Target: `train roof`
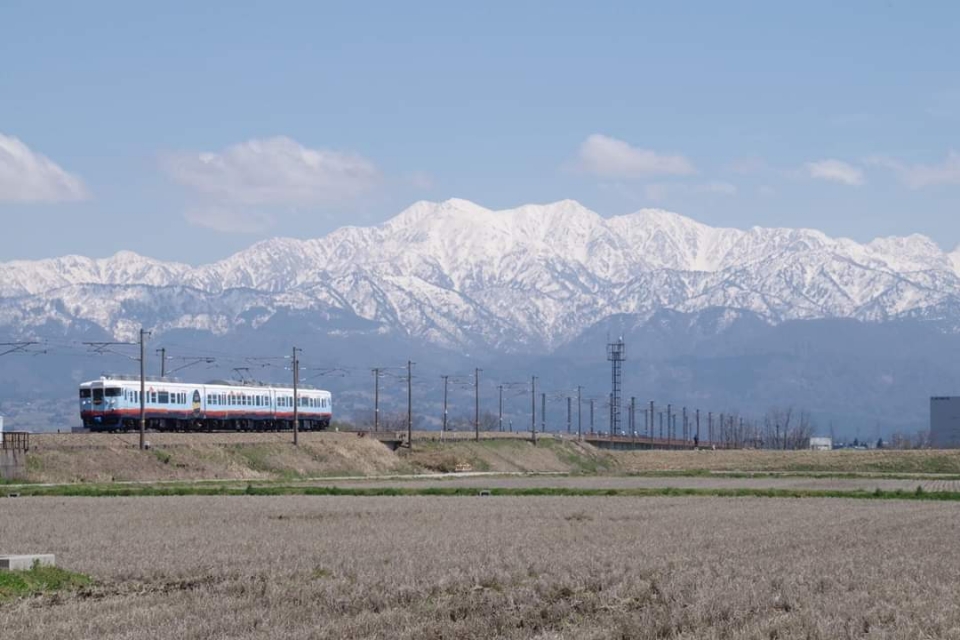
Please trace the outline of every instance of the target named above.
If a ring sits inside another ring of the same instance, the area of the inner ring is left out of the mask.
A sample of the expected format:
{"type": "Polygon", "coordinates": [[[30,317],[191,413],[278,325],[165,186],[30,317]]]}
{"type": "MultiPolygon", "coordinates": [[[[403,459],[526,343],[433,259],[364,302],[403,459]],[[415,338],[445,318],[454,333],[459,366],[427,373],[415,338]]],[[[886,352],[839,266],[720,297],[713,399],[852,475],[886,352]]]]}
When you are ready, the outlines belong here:
{"type": "MultiPolygon", "coordinates": [[[[144,381],[148,383],[161,383],[195,385],[239,387],[250,389],[290,389],[293,385],[250,381],[212,380],[205,382],[191,382],[172,377],[145,376],[144,381]]],[[[81,382],[80,386],[87,386],[98,383],[104,383],[109,381],[124,382],[140,382],[140,376],[125,374],[113,374],[111,375],[103,375],[96,380],[81,382]]],[[[300,384],[297,389],[304,391],[326,391],[313,386],[300,384]]]]}

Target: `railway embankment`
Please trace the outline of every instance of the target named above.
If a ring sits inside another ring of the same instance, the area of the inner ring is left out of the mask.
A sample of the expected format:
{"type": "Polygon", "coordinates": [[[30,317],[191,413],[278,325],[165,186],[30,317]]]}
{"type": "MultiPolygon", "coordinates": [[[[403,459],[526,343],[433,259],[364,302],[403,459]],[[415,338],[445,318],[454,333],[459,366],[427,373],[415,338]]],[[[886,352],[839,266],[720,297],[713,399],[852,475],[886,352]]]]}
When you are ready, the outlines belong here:
{"type": "Polygon", "coordinates": [[[26,481],[39,483],[190,480],[285,480],[329,476],[359,476],[460,471],[541,471],[570,473],[603,471],[612,468],[616,462],[609,454],[571,440],[541,438],[536,446],[522,438],[486,438],[479,443],[453,437],[442,442],[415,435],[414,447],[396,450],[370,435],[351,432],[300,433],[298,446],[293,446],[291,433],[147,433],[148,450],[140,450],[138,434],[37,434],[32,436],[30,449],[26,454],[26,481]]]}
{"type": "Polygon", "coordinates": [[[449,434],[441,441],[436,434],[414,432],[414,447],[395,449],[371,435],[352,432],[312,432],[299,435],[299,446],[293,446],[291,433],[148,433],[149,450],[139,450],[137,434],[32,434],[29,449],[25,454],[25,481],[33,483],[98,483],[120,481],[261,480],[291,480],[330,476],[369,476],[467,471],[494,472],[546,472],[580,474],[655,475],[789,474],[810,475],[960,475],[960,451],[757,451],[747,450],[655,451],[614,451],[598,449],[573,437],[539,437],[536,446],[520,434],[484,434],[478,443],[467,433],[449,434]]]}

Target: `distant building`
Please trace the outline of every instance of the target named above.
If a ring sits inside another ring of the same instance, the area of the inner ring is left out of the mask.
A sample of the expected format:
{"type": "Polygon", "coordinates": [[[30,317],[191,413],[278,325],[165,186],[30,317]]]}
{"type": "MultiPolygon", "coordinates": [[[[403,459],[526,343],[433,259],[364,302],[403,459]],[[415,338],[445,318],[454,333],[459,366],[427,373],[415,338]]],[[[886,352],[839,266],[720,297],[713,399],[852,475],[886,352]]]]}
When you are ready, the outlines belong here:
{"type": "Polygon", "coordinates": [[[932,397],[930,407],[930,433],[932,446],[936,448],[960,448],[960,397],[932,397]]]}
{"type": "Polygon", "coordinates": [[[809,441],[809,446],[810,450],[814,450],[827,451],[832,450],[832,438],[828,437],[811,437],[809,441]]]}

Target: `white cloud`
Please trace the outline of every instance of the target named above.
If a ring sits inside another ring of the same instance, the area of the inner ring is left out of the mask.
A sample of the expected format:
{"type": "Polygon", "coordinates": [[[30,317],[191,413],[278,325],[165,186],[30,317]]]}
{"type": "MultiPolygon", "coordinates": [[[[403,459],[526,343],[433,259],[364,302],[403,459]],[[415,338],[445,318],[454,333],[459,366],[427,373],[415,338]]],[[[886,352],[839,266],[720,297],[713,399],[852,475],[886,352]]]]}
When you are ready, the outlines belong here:
{"type": "Polygon", "coordinates": [[[634,147],[621,140],[599,134],[593,134],[582,143],[579,150],[579,166],[581,170],[606,178],[617,178],[636,179],[656,175],[688,175],[697,172],[691,162],[682,155],[663,155],[651,150],[634,147]]]}
{"type": "Polygon", "coordinates": [[[776,194],[776,189],[769,185],[762,185],[758,187],[757,191],[759,195],[766,197],[772,196],[776,194]]]}
{"type": "Polygon", "coordinates": [[[864,184],[864,179],[863,172],[856,167],[840,160],[832,159],[827,159],[818,161],[806,163],[804,167],[808,175],[812,178],[842,183],[851,186],[859,186],[864,184]]]}
{"type": "Polygon", "coordinates": [[[81,178],[67,172],[48,158],[43,155],[33,151],[17,138],[6,136],[0,133],[0,202],[59,202],[83,200],[90,196],[81,178]]]}
{"type": "Polygon", "coordinates": [[[893,159],[882,157],[871,158],[867,162],[893,170],[904,184],[913,189],[918,189],[930,186],[941,185],[960,185],[960,154],[954,151],[950,151],[944,161],[938,164],[930,165],[917,164],[913,165],[908,165],[893,159]]]}
{"type": "Polygon", "coordinates": [[[306,148],[290,138],[280,137],[251,140],[231,146],[218,153],[206,152],[184,152],[168,154],[162,157],[162,166],[174,180],[212,202],[248,205],[314,205],[342,203],[372,190],[379,182],[380,173],[372,162],[358,155],[328,150],[306,148]]]}
{"type": "Polygon", "coordinates": [[[259,210],[240,207],[234,208],[227,208],[215,206],[189,208],[184,213],[184,218],[192,225],[226,233],[248,234],[259,233],[269,229],[275,222],[272,216],[259,210]]]}

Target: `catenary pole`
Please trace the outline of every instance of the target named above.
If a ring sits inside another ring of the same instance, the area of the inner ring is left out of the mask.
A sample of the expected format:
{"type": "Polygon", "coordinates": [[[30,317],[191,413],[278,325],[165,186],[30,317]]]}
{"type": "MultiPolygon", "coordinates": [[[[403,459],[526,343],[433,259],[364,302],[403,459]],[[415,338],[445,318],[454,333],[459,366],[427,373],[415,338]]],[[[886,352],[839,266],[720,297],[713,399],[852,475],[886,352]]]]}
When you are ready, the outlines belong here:
{"type": "Polygon", "coordinates": [[[145,430],[146,426],[145,395],[145,345],[146,337],[150,334],[145,329],[141,328],[139,336],[140,358],[140,404],[139,447],[141,450],[145,449],[145,430]]]}
{"type": "Polygon", "coordinates": [[[297,347],[292,347],[292,354],[293,384],[293,402],[294,406],[293,417],[293,442],[296,447],[299,443],[299,399],[298,395],[299,377],[299,367],[298,352],[302,350],[297,347]]]}
{"type": "Polygon", "coordinates": [[[409,360],[408,359],[407,366],[407,421],[408,441],[408,445],[412,450],[412,368],[415,363],[409,360]]]}
{"type": "Polygon", "coordinates": [[[480,413],[479,409],[480,405],[479,396],[479,387],[481,369],[475,367],[475,378],[474,382],[475,390],[475,441],[479,442],[480,438],[479,432],[480,422],[480,413]]]}
{"type": "Polygon", "coordinates": [[[379,390],[380,368],[373,368],[373,372],[375,379],[375,393],[374,428],[375,432],[379,432],[379,390]]]}

